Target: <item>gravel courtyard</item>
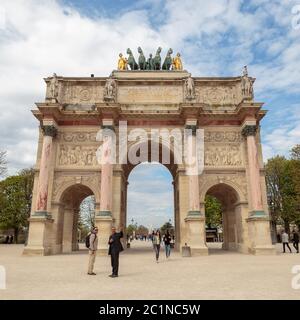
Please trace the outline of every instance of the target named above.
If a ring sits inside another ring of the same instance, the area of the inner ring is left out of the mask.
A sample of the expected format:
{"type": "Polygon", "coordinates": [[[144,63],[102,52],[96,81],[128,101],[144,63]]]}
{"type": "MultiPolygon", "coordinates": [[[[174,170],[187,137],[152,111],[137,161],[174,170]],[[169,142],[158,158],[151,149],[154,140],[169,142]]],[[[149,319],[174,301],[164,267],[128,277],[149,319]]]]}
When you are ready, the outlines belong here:
{"type": "Polygon", "coordinates": [[[292,289],[291,282],[294,275],[291,270],[294,265],[300,265],[300,254],[280,253],[281,246],[278,245],[278,256],[254,256],[228,252],[214,248],[210,250],[210,256],[183,258],[177,253],[172,252],[170,260],[167,261],[162,250],[160,263],[156,264],[150,242],[134,241],[131,249],[121,254],[119,278],[112,279],[108,277],[111,271],[109,257],[97,257],[95,267],[96,276],[88,276],[86,272],[88,260],[87,252],[83,250],[72,254],[41,257],[34,257],[22,256],[23,245],[0,245],[0,264],[6,268],[6,290],[0,290],[0,299],[300,299],[300,290],[292,289]]]}

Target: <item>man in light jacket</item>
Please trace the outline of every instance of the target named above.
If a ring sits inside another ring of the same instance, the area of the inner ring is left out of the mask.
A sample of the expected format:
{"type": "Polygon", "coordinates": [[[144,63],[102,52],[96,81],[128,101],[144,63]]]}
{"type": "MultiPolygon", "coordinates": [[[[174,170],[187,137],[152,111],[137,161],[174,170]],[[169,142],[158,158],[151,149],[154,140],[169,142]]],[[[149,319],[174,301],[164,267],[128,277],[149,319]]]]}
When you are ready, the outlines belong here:
{"type": "Polygon", "coordinates": [[[98,228],[96,227],[94,227],[89,238],[89,260],[88,271],[88,275],[97,275],[93,272],[96,255],[98,244],[98,236],[97,238],[98,228]]]}
{"type": "Polygon", "coordinates": [[[283,249],[283,253],[285,253],[285,247],[287,246],[291,254],[292,252],[292,251],[289,245],[289,235],[285,232],[287,231],[283,231],[282,234],[282,239],[283,249]]]}

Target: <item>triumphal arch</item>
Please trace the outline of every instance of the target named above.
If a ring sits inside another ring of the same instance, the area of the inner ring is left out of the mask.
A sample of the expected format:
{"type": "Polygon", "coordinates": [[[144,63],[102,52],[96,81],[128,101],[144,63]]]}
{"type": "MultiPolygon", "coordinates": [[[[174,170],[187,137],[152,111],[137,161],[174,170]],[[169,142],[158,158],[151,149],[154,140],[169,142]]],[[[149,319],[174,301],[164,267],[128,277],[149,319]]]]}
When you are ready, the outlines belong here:
{"type": "Polygon", "coordinates": [[[95,223],[99,228],[100,254],[107,254],[107,241],[112,225],[126,225],[127,180],[132,169],[139,163],[145,161],[159,161],[169,169],[173,177],[175,210],[176,247],[180,250],[186,244],[190,246],[192,255],[208,254],[205,232],[205,195],[213,195],[221,201],[223,212],[224,249],[255,254],[274,254],[275,250],[271,242],[269,218],[260,137],[260,122],[267,112],[261,108],[263,103],[254,101],[253,88],[254,78],[250,77],[245,66],[241,76],[231,77],[195,77],[183,69],[180,54],[171,59],[172,49],[168,51],[165,61],[161,64],[159,47],[154,58],[150,57],[147,61],[139,47],[140,58],[136,62],[130,49],[127,50],[127,59],[120,54],[117,70],[113,71],[109,77],[66,77],[54,75],[45,79],[47,87],[45,101],[37,103],[37,109],[32,111],[40,123],[40,128],[31,215],[29,219],[29,235],[24,254],[48,255],[78,250],[77,229],[80,202],[87,196],[94,195],[96,203],[95,223]],[[204,167],[196,171],[189,168],[190,164],[177,158],[182,146],[176,143],[174,137],[168,140],[164,134],[153,139],[152,130],[165,132],[188,133],[183,135],[182,144],[195,143],[198,130],[203,140],[199,163],[204,167]],[[115,162],[102,162],[98,160],[108,155],[104,144],[108,142],[111,149],[109,155],[113,155],[115,162]],[[163,163],[164,151],[169,151],[169,158],[163,163]]]}

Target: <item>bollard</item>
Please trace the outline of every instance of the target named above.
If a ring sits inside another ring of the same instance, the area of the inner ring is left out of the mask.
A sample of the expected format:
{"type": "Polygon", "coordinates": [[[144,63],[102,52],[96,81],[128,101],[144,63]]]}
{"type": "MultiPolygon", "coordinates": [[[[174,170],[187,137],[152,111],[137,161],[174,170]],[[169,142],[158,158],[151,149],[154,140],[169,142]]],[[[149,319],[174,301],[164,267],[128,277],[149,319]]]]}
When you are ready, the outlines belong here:
{"type": "Polygon", "coordinates": [[[188,245],[187,247],[187,243],[184,244],[186,245],[182,247],[182,257],[191,257],[191,249],[188,245]]]}

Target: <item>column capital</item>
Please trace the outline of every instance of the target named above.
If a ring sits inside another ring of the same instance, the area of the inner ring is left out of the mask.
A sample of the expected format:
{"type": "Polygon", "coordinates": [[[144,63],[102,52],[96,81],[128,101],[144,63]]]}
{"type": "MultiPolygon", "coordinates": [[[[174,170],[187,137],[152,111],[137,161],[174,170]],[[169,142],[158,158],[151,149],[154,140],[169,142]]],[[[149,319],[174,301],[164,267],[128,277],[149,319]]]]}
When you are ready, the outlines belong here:
{"type": "Polygon", "coordinates": [[[57,134],[57,128],[53,125],[41,125],[41,129],[44,135],[44,136],[48,136],[55,137],[57,134]]]}
{"type": "Polygon", "coordinates": [[[245,125],[242,129],[242,135],[245,137],[250,136],[254,136],[256,134],[257,130],[257,126],[252,124],[250,125],[245,125]]]}

